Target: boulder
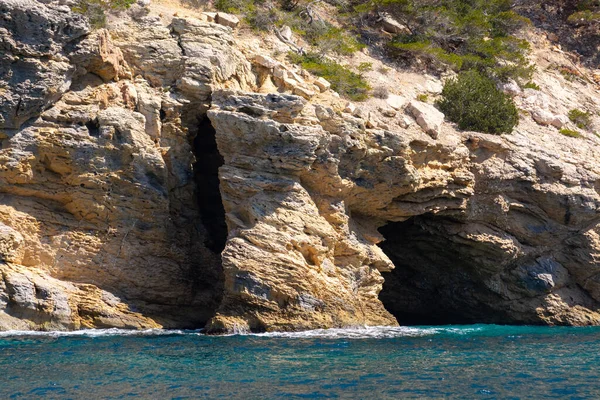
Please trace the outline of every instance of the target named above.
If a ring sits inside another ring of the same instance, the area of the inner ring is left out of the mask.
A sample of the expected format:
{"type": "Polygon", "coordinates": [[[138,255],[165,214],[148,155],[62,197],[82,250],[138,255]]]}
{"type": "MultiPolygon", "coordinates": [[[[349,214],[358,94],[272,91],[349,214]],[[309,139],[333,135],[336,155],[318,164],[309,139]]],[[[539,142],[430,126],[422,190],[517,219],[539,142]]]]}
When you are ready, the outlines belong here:
{"type": "Polygon", "coordinates": [[[286,25],[284,25],[279,31],[282,37],[288,41],[291,41],[292,39],[293,35],[292,31],[290,27],[286,25]]]}
{"type": "Polygon", "coordinates": [[[269,56],[258,54],[254,56],[254,62],[259,65],[265,68],[272,69],[280,65],[280,63],[269,56]]]}
{"type": "Polygon", "coordinates": [[[396,116],[397,113],[396,110],[390,107],[379,107],[379,110],[381,114],[385,117],[391,118],[396,116]]]}
{"type": "Polygon", "coordinates": [[[212,12],[204,12],[203,11],[202,16],[204,16],[207,22],[215,22],[215,21],[217,14],[218,13],[212,12]]]}
{"type": "Polygon", "coordinates": [[[305,88],[301,86],[297,86],[293,89],[293,93],[302,97],[308,100],[316,95],[317,94],[313,91],[309,89],[305,88]]]}
{"type": "Polygon", "coordinates": [[[343,111],[347,113],[354,114],[357,108],[353,103],[349,102],[348,102],[345,107],[343,111]]]}
{"type": "Polygon", "coordinates": [[[386,103],[392,108],[396,110],[401,110],[406,104],[406,99],[403,97],[398,95],[392,94],[390,94],[386,100],[386,103]]]}
{"type": "Polygon", "coordinates": [[[434,94],[439,94],[441,93],[443,89],[443,85],[441,81],[432,79],[432,80],[427,81],[424,86],[424,89],[428,92],[434,94]]]}
{"type": "Polygon", "coordinates": [[[500,90],[506,94],[513,96],[514,96],[518,95],[522,93],[522,90],[518,84],[514,80],[510,80],[507,82],[503,82],[498,85],[499,90],[500,90]]]}
{"type": "Polygon", "coordinates": [[[240,21],[236,16],[231,14],[219,12],[216,15],[215,21],[219,24],[233,28],[235,28],[239,25],[240,21]]]}
{"type": "Polygon", "coordinates": [[[532,117],[534,121],[541,125],[550,125],[554,119],[554,115],[550,112],[547,110],[541,109],[537,109],[531,113],[532,117]]]}
{"type": "Polygon", "coordinates": [[[386,32],[394,34],[406,33],[410,33],[406,26],[402,24],[396,20],[388,14],[383,13],[381,16],[382,18],[381,23],[382,27],[386,32]]]}
{"type": "Polygon", "coordinates": [[[534,121],[541,125],[546,126],[550,125],[560,129],[569,122],[569,117],[562,115],[556,115],[551,112],[547,110],[541,109],[536,109],[531,114],[534,121]]]}
{"type": "Polygon", "coordinates": [[[569,121],[570,121],[568,117],[564,115],[555,115],[552,121],[551,120],[551,125],[559,129],[566,125],[569,121]]]}
{"type": "Polygon", "coordinates": [[[408,108],[409,111],[416,120],[417,124],[429,135],[435,140],[439,135],[444,118],[444,114],[431,105],[414,100],[409,103],[408,108]]]}
{"type": "Polygon", "coordinates": [[[319,77],[312,83],[318,87],[321,92],[324,92],[328,90],[331,86],[331,85],[328,81],[321,77],[319,77]]]}

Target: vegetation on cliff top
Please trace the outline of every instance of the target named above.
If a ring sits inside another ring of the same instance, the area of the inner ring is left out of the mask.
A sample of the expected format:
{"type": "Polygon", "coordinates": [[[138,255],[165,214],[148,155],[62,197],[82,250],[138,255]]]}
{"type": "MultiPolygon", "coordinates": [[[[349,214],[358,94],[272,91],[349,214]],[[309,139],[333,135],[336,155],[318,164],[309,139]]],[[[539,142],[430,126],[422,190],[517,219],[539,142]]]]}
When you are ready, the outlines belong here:
{"type": "Polygon", "coordinates": [[[515,37],[514,33],[529,23],[528,19],[517,14],[512,8],[512,2],[508,0],[373,0],[354,7],[360,12],[373,12],[390,16],[404,25],[404,32],[396,34],[388,44],[389,51],[392,56],[407,63],[419,61],[431,69],[439,69],[449,67],[457,71],[474,70],[498,80],[514,79],[524,81],[530,80],[533,69],[526,57],[529,50],[528,41],[515,37]]]}
{"type": "Polygon", "coordinates": [[[77,0],[75,4],[72,6],[72,10],[85,16],[89,19],[90,25],[95,28],[99,28],[105,25],[107,12],[112,11],[120,11],[128,8],[137,1],[135,0],[77,0]]]}
{"type": "Polygon", "coordinates": [[[496,134],[511,132],[518,122],[518,112],[512,99],[497,88],[494,81],[488,77],[476,71],[468,71],[460,73],[456,79],[449,80],[443,88],[442,97],[437,103],[438,107],[443,111],[448,119],[457,123],[460,129],[496,134]]]}
{"type": "Polygon", "coordinates": [[[371,88],[368,83],[362,76],[335,62],[314,53],[299,55],[291,52],[289,56],[291,61],[302,66],[305,69],[313,74],[324,78],[331,83],[331,87],[341,95],[351,100],[360,101],[367,99],[371,88]]]}

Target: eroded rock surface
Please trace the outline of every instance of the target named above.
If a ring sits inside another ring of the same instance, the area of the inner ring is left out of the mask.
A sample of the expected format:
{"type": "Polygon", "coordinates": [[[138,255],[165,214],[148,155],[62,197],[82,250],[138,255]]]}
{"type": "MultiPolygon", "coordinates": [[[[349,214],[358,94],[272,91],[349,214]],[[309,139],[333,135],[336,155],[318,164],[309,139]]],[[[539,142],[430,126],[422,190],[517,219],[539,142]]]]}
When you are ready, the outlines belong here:
{"type": "Polygon", "coordinates": [[[16,57],[28,67],[1,60],[11,67],[5,71],[1,99],[3,120],[0,135],[0,268],[0,329],[74,329],[82,327],[200,327],[212,316],[220,301],[222,280],[219,254],[206,245],[214,240],[202,220],[198,198],[201,189],[195,178],[193,137],[204,134],[196,116],[203,115],[211,85],[239,88],[247,87],[249,64],[233,47],[229,29],[219,25],[177,20],[168,28],[152,18],[123,25],[119,30],[90,32],[82,18],[63,7],[25,0],[1,2],[8,13],[0,32],[9,57],[16,57]],[[161,37],[154,46],[162,46],[169,58],[147,47],[150,39],[161,37]],[[124,30],[129,36],[129,46],[117,46],[124,30]],[[172,84],[177,85],[171,93],[162,88],[172,84]],[[47,70],[59,64],[61,69],[53,69],[49,80],[47,70]],[[22,23],[27,16],[39,23],[22,23]],[[180,83],[188,77],[190,84],[180,83]]]}
{"type": "Polygon", "coordinates": [[[459,142],[439,143],[419,132],[413,135],[365,128],[364,122],[354,117],[341,117],[326,107],[309,105],[300,97],[281,95],[258,95],[221,92],[213,94],[213,107],[208,114],[216,130],[219,147],[226,164],[220,171],[223,197],[230,235],[222,256],[225,276],[225,296],[217,317],[213,319],[209,329],[218,331],[236,329],[307,329],[325,326],[374,325],[395,324],[395,320],[382,306],[377,297],[383,282],[381,272],[391,270],[394,266],[377,245],[383,238],[376,230],[388,220],[400,220],[426,212],[459,211],[466,207],[466,200],[472,192],[473,175],[463,168],[468,159],[468,149],[459,142]],[[429,165],[428,160],[438,160],[429,165]]]}
{"type": "Polygon", "coordinates": [[[378,105],[347,105],[330,93],[329,84],[235,41],[233,28],[195,18],[174,17],[167,26],[156,16],[126,19],[106,30],[90,31],[85,21],[64,7],[28,0],[1,1],[0,48],[6,56],[0,63],[0,329],[71,329],[112,326],[129,328],[206,326],[213,332],[284,330],[405,323],[474,322],[570,324],[600,324],[600,167],[597,137],[574,139],[560,135],[553,126],[569,126],[565,116],[582,94],[562,88],[551,96],[529,90],[514,92],[519,104],[530,113],[512,134],[497,136],[456,131],[434,107],[395,94],[378,105]],[[24,17],[40,23],[23,25],[24,17]]]}

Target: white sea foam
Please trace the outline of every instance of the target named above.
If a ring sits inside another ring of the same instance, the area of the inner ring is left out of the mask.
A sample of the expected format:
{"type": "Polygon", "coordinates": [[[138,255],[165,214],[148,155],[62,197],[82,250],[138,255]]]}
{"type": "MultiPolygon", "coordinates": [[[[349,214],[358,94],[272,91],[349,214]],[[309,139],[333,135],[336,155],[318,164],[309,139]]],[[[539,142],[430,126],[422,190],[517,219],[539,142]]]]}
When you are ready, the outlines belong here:
{"type": "MultiPolygon", "coordinates": [[[[457,326],[437,327],[410,327],[366,326],[362,327],[327,329],[322,329],[294,332],[245,333],[241,332],[222,336],[243,336],[285,338],[300,338],[347,339],[379,339],[405,337],[419,337],[446,334],[468,335],[483,330],[483,326],[469,326],[461,327],[457,326]]],[[[46,337],[92,337],[115,336],[150,336],[173,335],[205,335],[199,330],[170,330],[162,329],[132,330],[112,328],[110,329],[94,329],[70,331],[26,331],[16,330],[0,332],[0,338],[7,337],[39,336],[46,337]]]]}
{"type": "Polygon", "coordinates": [[[461,334],[469,334],[482,329],[481,327],[471,327],[467,328],[457,327],[429,327],[425,328],[400,326],[398,327],[376,326],[366,327],[336,329],[323,329],[295,332],[275,332],[252,334],[253,336],[268,337],[295,338],[319,338],[342,339],[360,339],[373,338],[377,339],[407,337],[419,337],[428,336],[446,333],[461,334]]]}
{"type": "Polygon", "coordinates": [[[100,337],[105,336],[149,336],[170,335],[199,334],[199,331],[168,330],[164,329],[158,329],[136,330],[111,328],[109,329],[92,329],[69,331],[36,331],[18,330],[0,331],[0,337],[31,336],[63,337],[68,336],[100,337]]]}

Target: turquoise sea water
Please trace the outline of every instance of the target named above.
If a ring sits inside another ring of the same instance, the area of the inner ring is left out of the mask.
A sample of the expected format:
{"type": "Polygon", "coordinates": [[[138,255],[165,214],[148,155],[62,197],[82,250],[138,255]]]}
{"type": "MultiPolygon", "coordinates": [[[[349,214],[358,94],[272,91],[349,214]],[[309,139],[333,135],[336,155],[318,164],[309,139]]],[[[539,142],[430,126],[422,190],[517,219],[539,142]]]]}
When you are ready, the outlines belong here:
{"type": "Polygon", "coordinates": [[[160,331],[131,332],[112,330],[75,332],[70,334],[21,332],[0,333],[0,399],[114,399],[137,398],[161,399],[230,398],[250,399],[291,398],[348,398],[367,399],[435,398],[514,399],[537,398],[600,399],[600,328],[509,327],[489,325],[470,326],[382,328],[318,331],[290,334],[239,335],[219,337],[204,336],[198,332],[160,331]]]}

